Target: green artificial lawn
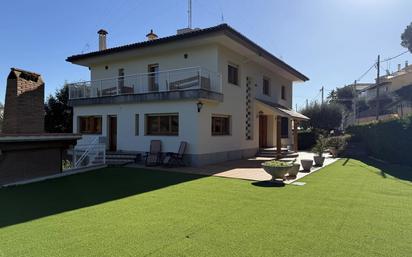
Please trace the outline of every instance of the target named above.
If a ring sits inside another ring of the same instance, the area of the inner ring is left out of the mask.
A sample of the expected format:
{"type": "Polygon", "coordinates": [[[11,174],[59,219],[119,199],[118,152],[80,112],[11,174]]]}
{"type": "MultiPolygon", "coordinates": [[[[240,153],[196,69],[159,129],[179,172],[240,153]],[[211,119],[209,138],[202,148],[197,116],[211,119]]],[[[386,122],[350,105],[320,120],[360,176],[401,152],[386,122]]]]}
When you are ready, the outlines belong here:
{"type": "Polygon", "coordinates": [[[351,160],[341,160],[301,180],[307,184],[303,186],[272,187],[269,183],[211,177],[203,177],[185,174],[124,168],[111,168],[23,186],[0,189],[0,257],[23,256],[57,257],[62,256],[222,256],[368,256],[412,256],[412,183],[404,175],[412,172],[410,168],[393,167],[378,169],[359,161],[351,160]],[[387,174],[403,174],[402,179],[387,174]]]}

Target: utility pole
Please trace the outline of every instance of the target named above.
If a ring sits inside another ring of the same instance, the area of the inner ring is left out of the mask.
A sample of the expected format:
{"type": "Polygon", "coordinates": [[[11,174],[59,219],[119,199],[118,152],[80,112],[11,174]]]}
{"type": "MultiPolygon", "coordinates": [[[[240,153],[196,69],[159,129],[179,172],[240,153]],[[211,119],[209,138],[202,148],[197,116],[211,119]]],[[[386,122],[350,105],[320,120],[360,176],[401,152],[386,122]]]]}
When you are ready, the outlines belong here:
{"type": "Polygon", "coordinates": [[[322,102],[321,102],[323,106],[324,100],[324,86],[322,86],[321,91],[321,96],[322,102]]]}
{"type": "Polygon", "coordinates": [[[380,55],[378,55],[377,66],[377,71],[376,88],[376,120],[379,120],[380,108],[380,94],[379,90],[380,82],[380,55]]]}
{"type": "Polygon", "coordinates": [[[308,103],[308,99],[306,99],[306,110],[308,108],[309,104],[308,103]]]}
{"type": "Polygon", "coordinates": [[[297,113],[298,110],[298,106],[299,105],[295,104],[295,109],[297,113]]]}
{"type": "Polygon", "coordinates": [[[357,123],[357,93],[356,88],[357,84],[357,80],[355,80],[353,86],[353,105],[354,119],[356,125],[357,123]]]}

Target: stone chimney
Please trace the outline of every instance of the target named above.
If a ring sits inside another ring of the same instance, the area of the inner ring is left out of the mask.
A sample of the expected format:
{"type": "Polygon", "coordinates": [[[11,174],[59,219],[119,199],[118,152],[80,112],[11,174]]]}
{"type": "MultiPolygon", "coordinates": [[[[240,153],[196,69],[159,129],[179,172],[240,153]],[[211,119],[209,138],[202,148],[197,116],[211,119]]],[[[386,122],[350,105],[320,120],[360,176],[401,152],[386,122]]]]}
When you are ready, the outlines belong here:
{"type": "Polygon", "coordinates": [[[106,36],[108,33],[108,32],[102,29],[101,29],[97,32],[99,35],[99,51],[106,50],[107,48],[106,36]]]}
{"type": "Polygon", "coordinates": [[[149,32],[146,36],[148,41],[150,41],[158,39],[158,36],[154,33],[153,32],[152,28],[150,32],[150,34],[149,32]]]}
{"type": "Polygon", "coordinates": [[[401,69],[401,64],[398,64],[398,73],[401,69]]]}
{"type": "Polygon", "coordinates": [[[44,83],[40,74],[15,68],[11,68],[11,72],[8,74],[4,110],[4,120],[2,132],[6,134],[27,134],[44,133],[44,83]]]}

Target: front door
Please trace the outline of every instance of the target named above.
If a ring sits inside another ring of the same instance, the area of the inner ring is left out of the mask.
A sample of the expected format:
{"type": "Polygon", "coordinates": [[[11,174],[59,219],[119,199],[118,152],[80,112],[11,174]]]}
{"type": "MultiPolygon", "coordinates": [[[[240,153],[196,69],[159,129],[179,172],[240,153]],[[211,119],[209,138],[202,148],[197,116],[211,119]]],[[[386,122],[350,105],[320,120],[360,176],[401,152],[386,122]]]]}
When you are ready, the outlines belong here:
{"type": "Polygon", "coordinates": [[[260,115],[259,118],[259,148],[262,148],[267,147],[267,116],[265,115],[260,115]]]}
{"type": "Polygon", "coordinates": [[[117,151],[117,116],[109,116],[108,119],[109,123],[108,126],[109,144],[109,150],[112,151],[117,151]]]}

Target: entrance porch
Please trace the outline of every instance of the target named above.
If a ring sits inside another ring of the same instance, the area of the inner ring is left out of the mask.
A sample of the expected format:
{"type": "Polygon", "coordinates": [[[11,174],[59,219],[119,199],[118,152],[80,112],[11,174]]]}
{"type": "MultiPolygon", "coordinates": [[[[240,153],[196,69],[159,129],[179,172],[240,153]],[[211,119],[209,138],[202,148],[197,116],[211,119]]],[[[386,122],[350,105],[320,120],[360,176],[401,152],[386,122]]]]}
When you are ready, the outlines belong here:
{"type": "Polygon", "coordinates": [[[298,152],[298,130],[299,122],[310,119],[309,118],[284,106],[274,103],[256,99],[255,109],[258,114],[259,120],[258,132],[259,140],[259,153],[266,157],[275,157],[279,159],[295,152],[298,152]]]}

